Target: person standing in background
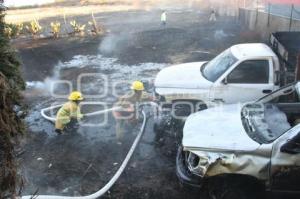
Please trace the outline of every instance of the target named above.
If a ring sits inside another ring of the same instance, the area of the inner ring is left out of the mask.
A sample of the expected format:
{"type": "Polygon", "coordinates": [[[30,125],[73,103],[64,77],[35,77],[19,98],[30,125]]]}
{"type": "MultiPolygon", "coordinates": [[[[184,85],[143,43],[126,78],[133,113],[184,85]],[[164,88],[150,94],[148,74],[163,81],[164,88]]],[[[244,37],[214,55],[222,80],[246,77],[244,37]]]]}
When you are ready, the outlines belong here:
{"type": "Polygon", "coordinates": [[[161,15],[161,24],[164,26],[166,26],[167,22],[167,16],[166,11],[163,11],[161,15]]]}
{"type": "Polygon", "coordinates": [[[216,20],[216,13],[214,9],[213,9],[210,14],[209,21],[212,22],[216,22],[217,18],[216,20]]]}

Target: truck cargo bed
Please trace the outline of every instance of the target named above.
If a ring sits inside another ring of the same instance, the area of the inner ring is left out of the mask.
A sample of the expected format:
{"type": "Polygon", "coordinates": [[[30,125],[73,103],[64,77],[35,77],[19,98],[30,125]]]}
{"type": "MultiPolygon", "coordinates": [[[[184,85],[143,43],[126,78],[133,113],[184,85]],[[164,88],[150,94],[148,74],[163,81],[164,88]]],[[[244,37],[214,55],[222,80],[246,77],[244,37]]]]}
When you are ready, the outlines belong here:
{"type": "Polygon", "coordinates": [[[271,34],[270,42],[273,49],[280,59],[281,63],[281,72],[286,71],[284,84],[294,81],[300,78],[295,78],[295,75],[299,77],[300,76],[296,75],[300,70],[299,71],[298,61],[300,54],[300,32],[277,32],[271,34]]]}

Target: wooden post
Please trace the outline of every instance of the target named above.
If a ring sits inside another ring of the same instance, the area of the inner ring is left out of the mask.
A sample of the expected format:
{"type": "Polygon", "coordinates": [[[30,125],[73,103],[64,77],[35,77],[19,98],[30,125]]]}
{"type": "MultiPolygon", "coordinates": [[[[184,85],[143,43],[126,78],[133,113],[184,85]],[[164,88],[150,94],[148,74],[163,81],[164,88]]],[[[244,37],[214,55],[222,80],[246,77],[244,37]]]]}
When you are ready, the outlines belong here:
{"type": "Polygon", "coordinates": [[[237,8],[237,21],[241,20],[240,19],[240,2],[241,1],[237,0],[237,4],[236,2],[237,8]]]}
{"type": "Polygon", "coordinates": [[[67,35],[68,33],[67,24],[66,15],[65,8],[63,12],[65,13],[63,13],[64,23],[64,28],[67,35]]]}
{"type": "Polygon", "coordinates": [[[66,14],[65,11],[63,16],[64,18],[64,24],[67,25],[66,16],[66,14]]]}
{"type": "Polygon", "coordinates": [[[255,23],[255,27],[256,27],[258,19],[258,5],[256,8],[256,12],[255,23]]]}
{"type": "Polygon", "coordinates": [[[272,4],[268,3],[268,24],[267,24],[269,28],[270,24],[270,15],[271,9],[271,5],[272,4]]]}
{"type": "Polygon", "coordinates": [[[291,9],[290,22],[289,26],[289,30],[290,32],[292,27],[293,15],[294,5],[292,3],[291,9]]]}
{"type": "Polygon", "coordinates": [[[96,20],[94,16],[94,14],[92,11],[92,18],[94,27],[95,31],[94,29],[96,35],[97,34],[99,33],[98,26],[96,20]]]}
{"type": "Polygon", "coordinates": [[[96,24],[96,20],[95,19],[93,11],[92,14],[92,19],[95,24],[96,24]]]}

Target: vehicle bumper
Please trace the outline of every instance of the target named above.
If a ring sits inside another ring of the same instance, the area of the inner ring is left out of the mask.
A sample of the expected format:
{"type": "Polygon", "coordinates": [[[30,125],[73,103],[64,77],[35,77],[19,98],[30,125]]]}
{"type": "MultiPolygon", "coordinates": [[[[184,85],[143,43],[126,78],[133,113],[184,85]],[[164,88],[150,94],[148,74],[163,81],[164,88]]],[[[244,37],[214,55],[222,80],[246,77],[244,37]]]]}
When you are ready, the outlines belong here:
{"type": "Polygon", "coordinates": [[[201,187],[201,186],[203,182],[203,178],[202,178],[191,173],[186,165],[185,160],[183,148],[181,145],[178,149],[176,160],[176,172],[177,176],[181,182],[181,183],[189,185],[195,187],[201,187]]]}

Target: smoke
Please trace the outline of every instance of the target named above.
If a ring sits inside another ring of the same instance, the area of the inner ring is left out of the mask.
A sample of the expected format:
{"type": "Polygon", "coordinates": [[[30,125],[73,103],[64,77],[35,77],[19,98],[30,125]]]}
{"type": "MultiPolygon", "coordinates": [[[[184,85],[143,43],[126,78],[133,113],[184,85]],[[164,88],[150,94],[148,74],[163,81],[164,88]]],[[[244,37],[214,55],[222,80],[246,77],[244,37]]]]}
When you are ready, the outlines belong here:
{"type": "Polygon", "coordinates": [[[110,55],[118,51],[118,50],[122,44],[123,43],[127,41],[129,36],[128,34],[123,33],[119,35],[113,34],[109,35],[104,38],[99,47],[100,54],[101,53],[106,55],[110,55]]]}
{"type": "MultiPolygon", "coordinates": [[[[81,80],[83,81],[81,85],[82,92],[87,93],[96,94],[100,91],[99,86],[100,88],[104,85],[100,76],[105,75],[113,82],[123,81],[128,82],[138,79],[141,77],[149,78],[153,78],[152,74],[153,75],[166,66],[166,64],[152,63],[143,63],[136,65],[130,65],[122,64],[118,63],[118,59],[114,58],[106,57],[100,54],[96,55],[77,55],[73,57],[70,61],[61,62],[54,67],[54,71],[52,76],[48,77],[43,81],[37,81],[27,82],[27,93],[39,95],[48,96],[52,94],[59,95],[67,95],[69,91],[69,88],[67,84],[62,84],[60,83],[63,70],[68,71],[72,70],[74,74],[67,78],[72,78],[72,83],[76,82],[77,78],[76,74],[82,75],[81,69],[85,68],[84,71],[90,74],[89,71],[93,71],[93,78],[97,78],[92,81],[88,78],[81,80]]],[[[67,72],[69,76],[72,73],[67,72]]],[[[73,90],[77,87],[73,86],[73,90]]]]}
{"type": "Polygon", "coordinates": [[[53,70],[53,75],[45,78],[44,81],[34,81],[26,82],[26,88],[29,89],[33,89],[38,93],[40,93],[44,95],[49,95],[51,92],[53,88],[53,84],[58,80],[59,80],[60,72],[60,65],[62,64],[59,64],[55,66],[53,70]]]}
{"type": "Polygon", "coordinates": [[[216,40],[221,40],[227,37],[228,35],[222,30],[216,30],[214,34],[215,41],[216,40]]]}

